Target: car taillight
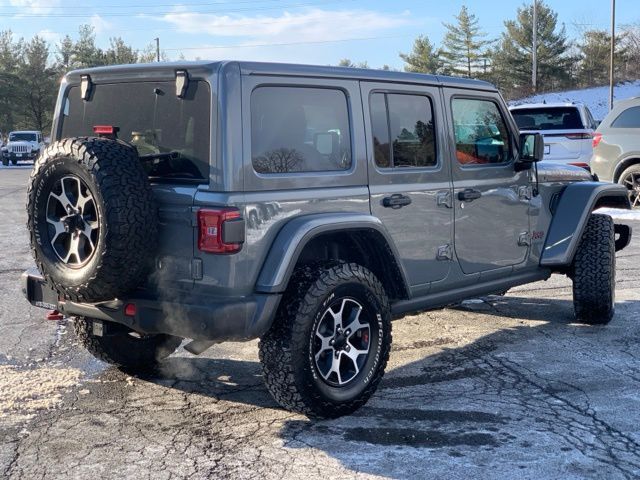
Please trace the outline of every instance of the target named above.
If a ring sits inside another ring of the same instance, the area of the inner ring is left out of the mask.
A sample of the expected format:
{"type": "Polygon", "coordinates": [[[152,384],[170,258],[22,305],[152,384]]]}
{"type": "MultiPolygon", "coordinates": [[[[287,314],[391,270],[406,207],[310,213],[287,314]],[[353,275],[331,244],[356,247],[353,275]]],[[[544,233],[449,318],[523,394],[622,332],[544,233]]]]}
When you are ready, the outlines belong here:
{"type": "Polygon", "coordinates": [[[598,133],[595,133],[593,137],[592,144],[593,148],[597,147],[600,143],[602,139],[602,134],[598,133]]]}
{"type": "Polygon", "coordinates": [[[200,209],[197,213],[197,217],[199,229],[198,240],[198,249],[203,252],[223,254],[227,254],[236,253],[241,250],[244,239],[244,223],[237,209],[200,209]],[[241,229],[233,228],[241,223],[241,229]]]}
{"type": "Polygon", "coordinates": [[[592,139],[592,135],[588,133],[567,133],[569,134],[565,134],[565,137],[572,140],[577,139],[592,139]]]}

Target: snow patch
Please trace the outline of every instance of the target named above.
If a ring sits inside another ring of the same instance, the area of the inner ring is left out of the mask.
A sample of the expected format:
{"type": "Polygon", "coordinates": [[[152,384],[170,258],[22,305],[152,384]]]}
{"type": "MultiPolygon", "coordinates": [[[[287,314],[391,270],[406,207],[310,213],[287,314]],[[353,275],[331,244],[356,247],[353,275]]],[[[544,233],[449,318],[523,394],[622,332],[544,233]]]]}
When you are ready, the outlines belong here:
{"type": "Polygon", "coordinates": [[[616,220],[623,220],[640,221],[640,209],[628,210],[624,209],[604,208],[600,208],[593,213],[609,215],[616,220]]]}

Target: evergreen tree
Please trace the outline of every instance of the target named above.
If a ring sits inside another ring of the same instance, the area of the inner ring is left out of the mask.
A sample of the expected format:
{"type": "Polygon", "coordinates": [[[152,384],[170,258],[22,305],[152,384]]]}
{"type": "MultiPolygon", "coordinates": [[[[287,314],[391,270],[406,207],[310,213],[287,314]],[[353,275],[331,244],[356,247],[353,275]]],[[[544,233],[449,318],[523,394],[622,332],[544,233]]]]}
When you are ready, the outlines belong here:
{"type": "Polygon", "coordinates": [[[94,28],[89,25],[81,25],[79,28],[79,37],[75,44],[74,51],[74,66],[78,68],[86,68],[105,65],[106,61],[104,53],[101,49],[96,46],[94,28]]]}
{"type": "Polygon", "coordinates": [[[15,88],[16,92],[21,98],[21,112],[23,116],[23,128],[29,128],[43,131],[50,128],[57,90],[56,70],[48,65],[49,53],[49,44],[43,39],[35,35],[24,47],[22,58],[18,68],[21,81],[15,88]]]}
{"type": "Polygon", "coordinates": [[[110,48],[105,53],[105,61],[107,65],[120,64],[132,64],[138,62],[138,52],[124,42],[122,38],[118,37],[110,39],[110,48]]]}
{"type": "Polygon", "coordinates": [[[69,35],[65,35],[59,43],[57,48],[58,52],[56,55],[58,70],[63,74],[70,70],[74,69],[74,61],[75,45],[72,39],[69,35]]]}
{"type": "Polygon", "coordinates": [[[435,51],[434,47],[426,35],[417,38],[414,42],[413,48],[411,52],[407,54],[403,53],[398,54],[405,63],[404,70],[408,72],[425,73],[434,74],[440,71],[441,64],[439,59],[440,51],[435,51]]]}
{"type": "Polygon", "coordinates": [[[481,62],[486,56],[486,49],[492,43],[484,39],[487,35],[482,32],[478,24],[478,19],[474,14],[470,14],[466,6],[462,6],[459,14],[455,16],[456,24],[444,23],[446,30],[441,51],[444,72],[450,74],[470,77],[476,77],[482,66],[481,62]]]}
{"type": "MultiPolygon", "coordinates": [[[[584,87],[589,87],[599,85],[606,85],[609,81],[610,59],[610,48],[611,36],[606,30],[589,30],[584,33],[582,41],[578,46],[580,61],[578,73],[578,78],[579,86],[584,87]]],[[[616,43],[615,60],[615,77],[619,79],[624,76],[624,70],[626,65],[627,49],[625,45],[625,33],[618,36],[616,43]]]]}
{"type": "MultiPolygon", "coordinates": [[[[516,20],[505,21],[506,31],[502,33],[499,46],[492,52],[492,80],[502,88],[506,96],[529,94],[533,92],[532,79],[533,25],[533,5],[527,3],[518,9],[516,20]]],[[[557,14],[541,0],[537,0],[537,90],[542,91],[570,87],[572,66],[575,60],[569,54],[570,46],[564,26],[558,29],[557,14]]]]}
{"type": "Polygon", "coordinates": [[[19,118],[19,113],[17,107],[21,100],[15,91],[15,86],[19,84],[18,70],[24,46],[22,39],[15,42],[12,31],[0,31],[0,133],[5,134],[11,130],[15,129],[19,118]]]}

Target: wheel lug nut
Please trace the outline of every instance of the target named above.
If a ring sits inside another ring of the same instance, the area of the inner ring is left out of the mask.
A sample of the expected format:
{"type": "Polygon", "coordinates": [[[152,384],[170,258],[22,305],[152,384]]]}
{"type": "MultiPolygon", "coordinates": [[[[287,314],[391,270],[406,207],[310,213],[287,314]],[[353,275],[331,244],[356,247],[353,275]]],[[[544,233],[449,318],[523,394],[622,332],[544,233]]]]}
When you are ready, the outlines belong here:
{"type": "Polygon", "coordinates": [[[332,347],[335,343],[335,340],[333,339],[331,339],[329,343],[332,347]]]}

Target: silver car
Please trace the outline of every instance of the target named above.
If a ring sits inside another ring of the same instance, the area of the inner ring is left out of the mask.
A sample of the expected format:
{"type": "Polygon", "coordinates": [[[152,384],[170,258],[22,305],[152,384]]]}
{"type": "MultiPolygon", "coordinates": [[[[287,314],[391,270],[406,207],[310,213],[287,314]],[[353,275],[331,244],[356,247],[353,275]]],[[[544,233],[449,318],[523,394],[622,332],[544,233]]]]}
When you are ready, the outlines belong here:
{"type": "Polygon", "coordinates": [[[593,156],[591,164],[592,171],[597,175],[600,180],[620,183],[627,187],[631,204],[635,208],[640,208],[640,97],[614,103],[614,107],[604,119],[596,131],[593,141],[593,156]]]}

